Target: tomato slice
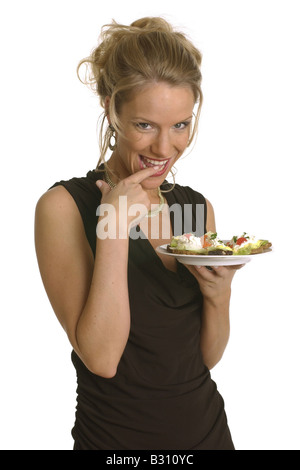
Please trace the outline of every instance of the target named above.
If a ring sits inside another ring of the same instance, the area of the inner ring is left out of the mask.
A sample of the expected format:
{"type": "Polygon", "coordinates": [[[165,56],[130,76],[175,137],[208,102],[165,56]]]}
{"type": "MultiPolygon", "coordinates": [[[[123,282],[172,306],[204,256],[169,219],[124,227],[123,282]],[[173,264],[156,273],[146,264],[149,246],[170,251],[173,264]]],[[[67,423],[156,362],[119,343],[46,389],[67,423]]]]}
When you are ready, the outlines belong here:
{"type": "Polygon", "coordinates": [[[210,240],[207,235],[204,235],[204,239],[203,246],[205,248],[212,246],[212,244],[210,240]]]}
{"type": "Polygon", "coordinates": [[[244,237],[240,237],[238,240],[237,238],[236,245],[240,245],[245,242],[247,242],[247,239],[244,237]]]}

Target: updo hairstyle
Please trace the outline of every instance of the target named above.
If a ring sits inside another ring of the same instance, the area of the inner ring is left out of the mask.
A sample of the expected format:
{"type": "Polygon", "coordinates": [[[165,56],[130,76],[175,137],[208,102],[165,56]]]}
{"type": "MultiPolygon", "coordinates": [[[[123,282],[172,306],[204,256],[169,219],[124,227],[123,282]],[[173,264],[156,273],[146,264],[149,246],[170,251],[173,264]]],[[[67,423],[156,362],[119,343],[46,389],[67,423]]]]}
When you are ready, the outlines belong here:
{"type": "Polygon", "coordinates": [[[190,87],[198,104],[194,125],[190,135],[189,146],[192,141],[196,132],[202,102],[201,79],[200,67],[202,58],[201,54],[181,32],[176,32],[168,22],[159,17],[138,19],[129,26],[118,24],[113,20],[112,24],[106,25],[102,28],[98,46],[93,50],[90,56],[80,61],[77,71],[80,80],[91,87],[99,97],[101,106],[105,108],[105,97],[110,97],[109,109],[103,112],[99,139],[100,151],[100,157],[97,167],[104,161],[111,135],[111,129],[108,125],[104,131],[107,113],[113,127],[118,133],[123,133],[118,115],[122,104],[130,99],[133,93],[152,83],[165,82],[173,86],[185,86],[190,87]],[[79,69],[84,63],[86,67],[85,76],[82,80],[79,75],[79,69]]]}

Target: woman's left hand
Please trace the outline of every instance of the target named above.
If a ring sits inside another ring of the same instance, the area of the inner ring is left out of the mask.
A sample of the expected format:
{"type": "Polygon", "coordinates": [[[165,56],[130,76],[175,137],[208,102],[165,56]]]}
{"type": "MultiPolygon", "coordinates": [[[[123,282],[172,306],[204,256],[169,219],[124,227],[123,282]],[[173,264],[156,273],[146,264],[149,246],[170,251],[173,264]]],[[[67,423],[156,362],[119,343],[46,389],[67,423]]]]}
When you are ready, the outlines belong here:
{"type": "Polygon", "coordinates": [[[241,269],[245,265],[225,266],[214,266],[209,269],[204,266],[198,266],[186,265],[187,269],[192,273],[197,280],[202,294],[205,300],[215,303],[221,302],[227,299],[229,300],[231,292],[231,286],[232,280],[237,270],[241,269]]]}

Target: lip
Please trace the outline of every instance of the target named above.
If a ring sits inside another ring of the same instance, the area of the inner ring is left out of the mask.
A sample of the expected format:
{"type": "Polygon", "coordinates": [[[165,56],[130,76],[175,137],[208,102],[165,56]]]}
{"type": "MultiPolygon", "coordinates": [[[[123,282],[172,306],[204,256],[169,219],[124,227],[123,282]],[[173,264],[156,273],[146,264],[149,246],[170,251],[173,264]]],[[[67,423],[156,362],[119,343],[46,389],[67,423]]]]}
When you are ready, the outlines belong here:
{"type": "Polygon", "coordinates": [[[171,158],[167,159],[148,158],[148,157],[141,155],[139,155],[139,165],[141,169],[145,168],[144,164],[148,167],[155,166],[154,163],[152,166],[151,164],[148,160],[154,161],[156,165],[158,165],[163,162],[164,162],[162,169],[158,171],[153,175],[150,177],[158,177],[164,174],[168,169],[170,165],[170,163],[172,159],[171,158]]]}

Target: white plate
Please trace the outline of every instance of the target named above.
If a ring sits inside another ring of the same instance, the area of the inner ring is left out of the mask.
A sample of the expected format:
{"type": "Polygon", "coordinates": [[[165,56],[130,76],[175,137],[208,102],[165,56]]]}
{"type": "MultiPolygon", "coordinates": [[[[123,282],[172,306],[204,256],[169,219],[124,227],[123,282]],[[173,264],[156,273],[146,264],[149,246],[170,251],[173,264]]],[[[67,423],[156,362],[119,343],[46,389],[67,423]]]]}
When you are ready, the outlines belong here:
{"type": "Polygon", "coordinates": [[[195,255],[177,254],[171,253],[167,251],[167,244],[160,246],[156,249],[160,253],[174,257],[183,264],[191,265],[206,266],[220,266],[241,265],[250,262],[254,257],[273,251],[270,249],[262,253],[251,255],[195,255]]]}

